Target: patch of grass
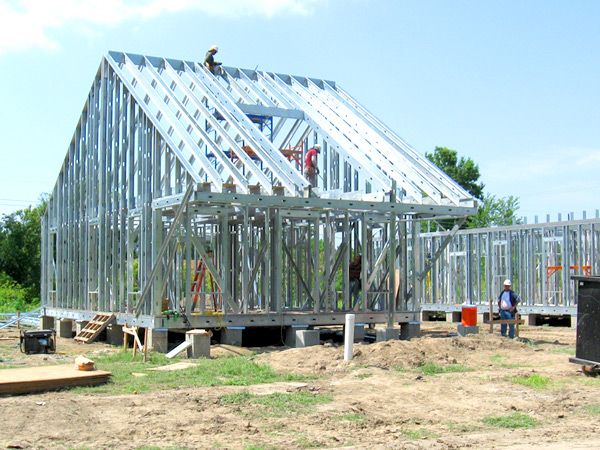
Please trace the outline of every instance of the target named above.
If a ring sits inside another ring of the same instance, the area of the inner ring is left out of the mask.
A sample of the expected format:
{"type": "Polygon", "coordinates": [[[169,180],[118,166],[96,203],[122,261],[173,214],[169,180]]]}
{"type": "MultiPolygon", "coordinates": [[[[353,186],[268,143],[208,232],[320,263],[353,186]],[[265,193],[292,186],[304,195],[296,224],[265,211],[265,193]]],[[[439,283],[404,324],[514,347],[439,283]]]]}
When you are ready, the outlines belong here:
{"type": "Polygon", "coordinates": [[[578,378],[573,381],[577,382],[577,383],[589,386],[596,386],[600,385],[600,377],[593,378],[591,377],[586,377],[584,378],[578,378]]]}
{"type": "Polygon", "coordinates": [[[507,380],[519,384],[526,386],[532,387],[539,390],[548,388],[551,380],[547,377],[540,375],[531,375],[526,377],[515,376],[511,376],[507,377],[507,380]]]}
{"type": "Polygon", "coordinates": [[[131,352],[121,352],[95,356],[96,368],[109,371],[113,374],[111,382],[102,386],[73,388],[73,391],[79,393],[102,393],[106,394],[137,393],[147,392],[159,389],[165,389],[188,386],[248,385],[281,381],[293,381],[307,378],[294,375],[280,375],[267,365],[257,363],[246,357],[240,357],[213,359],[198,359],[196,365],[187,369],[174,371],[147,371],[146,369],[163,365],[172,364],[175,360],[169,360],[162,354],[152,352],[148,354],[148,361],[145,365],[139,356],[134,360],[131,352]],[[135,377],[131,373],[146,373],[145,377],[135,377]]]}
{"type": "Polygon", "coordinates": [[[276,448],[268,445],[256,444],[248,444],[243,447],[244,449],[245,450],[276,450],[276,448]]]}
{"type": "Polygon", "coordinates": [[[562,354],[566,354],[574,356],[575,354],[575,348],[573,347],[567,347],[563,348],[554,348],[550,350],[553,353],[562,354]]]}
{"type": "Polygon", "coordinates": [[[440,436],[436,434],[427,430],[424,430],[421,429],[417,430],[403,430],[402,433],[405,436],[410,439],[417,440],[417,439],[432,438],[434,439],[439,437],[440,436]]]}
{"type": "Polygon", "coordinates": [[[416,372],[421,373],[425,375],[433,375],[445,373],[460,373],[470,371],[466,366],[459,364],[439,365],[429,362],[415,370],[416,372]]]}
{"type": "Polygon", "coordinates": [[[586,405],[581,408],[587,413],[591,415],[600,415],[600,404],[595,404],[591,405],[586,405]]]}
{"type": "Polygon", "coordinates": [[[448,426],[449,430],[455,433],[471,433],[476,431],[481,427],[470,424],[456,424],[449,422],[446,425],[448,426]]]}
{"type": "Polygon", "coordinates": [[[540,348],[540,344],[532,341],[528,339],[522,338],[521,341],[526,343],[529,346],[536,348],[540,348]]]}
{"type": "MultiPolygon", "coordinates": [[[[242,391],[237,393],[220,397],[222,403],[228,405],[244,405],[248,406],[259,405],[266,407],[263,415],[271,417],[283,417],[292,414],[300,414],[305,412],[315,405],[325,403],[332,401],[332,397],[303,392],[291,393],[275,393],[267,395],[260,395],[252,394],[247,391],[242,391]]],[[[258,413],[254,408],[252,414],[258,413]]]]}
{"type": "Polygon", "coordinates": [[[322,444],[316,441],[312,441],[305,438],[301,438],[297,440],[296,439],[296,444],[299,446],[303,448],[318,448],[322,447],[322,444]]]}
{"type": "Polygon", "coordinates": [[[373,375],[370,373],[361,373],[356,375],[356,378],[363,379],[371,377],[373,375]]]}
{"type": "Polygon", "coordinates": [[[501,354],[497,354],[490,357],[491,362],[502,368],[512,368],[527,367],[526,365],[516,364],[511,364],[504,362],[506,356],[501,354]]]}
{"type": "Polygon", "coordinates": [[[367,422],[367,418],[365,415],[361,414],[354,414],[348,413],[350,414],[343,414],[345,415],[335,417],[336,420],[344,421],[348,421],[361,424],[367,422]]]}
{"type": "Polygon", "coordinates": [[[542,422],[525,414],[518,412],[504,416],[493,416],[485,418],[481,420],[484,424],[500,428],[514,429],[521,428],[527,428],[529,429],[534,428],[542,422]]]}

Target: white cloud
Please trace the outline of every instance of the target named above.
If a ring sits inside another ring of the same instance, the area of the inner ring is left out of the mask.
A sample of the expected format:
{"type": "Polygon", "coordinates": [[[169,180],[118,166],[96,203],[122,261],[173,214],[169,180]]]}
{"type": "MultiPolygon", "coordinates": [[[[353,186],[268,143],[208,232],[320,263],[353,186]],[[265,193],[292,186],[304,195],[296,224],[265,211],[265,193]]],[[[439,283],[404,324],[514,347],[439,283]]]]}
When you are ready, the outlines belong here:
{"type": "Polygon", "coordinates": [[[114,25],[129,19],[154,17],[161,14],[189,10],[222,17],[261,16],[269,18],[278,15],[308,15],[313,13],[316,5],[327,0],[0,0],[0,54],[9,52],[33,48],[54,49],[60,45],[48,35],[48,30],[56,29],[76,23],[81,27],[92,25],[114,25]]]}

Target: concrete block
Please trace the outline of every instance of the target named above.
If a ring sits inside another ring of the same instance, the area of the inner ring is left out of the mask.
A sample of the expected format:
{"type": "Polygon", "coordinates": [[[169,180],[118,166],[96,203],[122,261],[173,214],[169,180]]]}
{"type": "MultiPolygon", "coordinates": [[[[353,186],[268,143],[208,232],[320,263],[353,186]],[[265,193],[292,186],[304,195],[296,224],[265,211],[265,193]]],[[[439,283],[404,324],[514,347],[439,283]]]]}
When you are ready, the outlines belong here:
{"type": "Polygon", "coordinates": [[[168,353],[168,329],[156,329],[148,328],[148,347],[154,351],[161,353],[168,353]]]}
{"type": "Polygon", "coordinates": [[[69,319],[56,319],[56,323],[58,330],[58,336],[62,338],[66,338],[71,339],[73,338],[73,321],[69,319]]]}
{"type": "Polygon", "coordinates": [[[286,328],[285,339],[285,345],[291,348],[295,348],[296,346],[296,332],[299,331],[304,330],[308,330],[308,325],[294,325],[286,328]]]}
{"type": "MultiPolygon", "coordinates": [[[[478,313],[477,316],[477,323],[486,323],[486,315],[483,313],[478,313]]],[[[489,313],[488,314],[489,316],[489,313]]]]}
{"type": "Polygon", "coordinates": [[[45,330],[55,329],[55,321],[54,317],[48,316],[41,316],[40,325],[40,329],[45,330]]]}
{"type": "Polygon", "coordinates": [[[464,326],[460,323],[457,327],[457,331],[459,336],[464,337],[469,334],[478,334],[479,332],[479,326],[464,326]]]}
{"type": "Polygon", "coordinates": [[[409,322],[400,324],[401,328],[400,329],[400,340],[409,340],[413,338],[417,338],[421,336],[420,333],[420,322],[409,322]]]}
{"type": "Polygon", "coordinates": [[[106,333],[107,339],[107,343],[111,345],[120,346],[124,344],[123,327],[120,325],[115,324],[111,324],[107,326],[106,333]]]}
{"type": "Polygon", "coordinates": [[[422,322],[426,322],[429,321],[430,317],[430,311],[421,311],[421,320],[422,322]]]}
{"type": "Polygon", "coordinates": [[[320,330],[296,330],[296,347],[301,348],[311,346],[320,345],[320,330]]]}
{"type": "Polygon", "coordinates": [[[75,324],[76,331],[76,335],[78,335],[81,331],[89,322],[90,321],[85,321],[78,320],[75,324]]]}
{"type": "Polygon", "coordinates": [[[355,324],[354,329],[354,342],[360,342],[364,340],[365,338],[365,325],[366,324],[363,323],[359,324],[355,324]]]}
{"type": "Polygon", "coordinates": [[[537,314],[528,314],[526,315],[521,315],[521,318],[524,319],[525,323],[530,326],[536,326],[537,324],[538,317],[541,315],[537,314]]]}
{"type": "Polygon", "coordinates": [[[570,316],[571,329],[572,328],[577,328],[577,321],[578,317],[577,314],[574,314],[570,316]]]}
{"type": "Polygon", "coordinates": [[[192,346],[187,349],[188,358],[199,358],[201,357],[210,358],[210,347],[211,337],[212,333],[203,329],[194,329],[186,332],[186,341],[191,342],[192,346]]]}
{"type": "Polygon", "coordinates": [[[225,344],[237,346],[242,346],[242,337],[243,331],[245,327],[227,327],[222,330],[221,333],[220,343],[225,344]]]}
{"type": "Polygon", "coordinates": [[[446,312],[446,322],[453,323],[460,322],[461,320],[461,312],[459,311],[453,311],[449,312],[446,312]]]}
{"type": "Polygon", "coordinates": [[[399,330],[396,328],[378,328],[380,329],[376,329],[376,342],[382,342],[386,341],[399,339],[399,330]]]}

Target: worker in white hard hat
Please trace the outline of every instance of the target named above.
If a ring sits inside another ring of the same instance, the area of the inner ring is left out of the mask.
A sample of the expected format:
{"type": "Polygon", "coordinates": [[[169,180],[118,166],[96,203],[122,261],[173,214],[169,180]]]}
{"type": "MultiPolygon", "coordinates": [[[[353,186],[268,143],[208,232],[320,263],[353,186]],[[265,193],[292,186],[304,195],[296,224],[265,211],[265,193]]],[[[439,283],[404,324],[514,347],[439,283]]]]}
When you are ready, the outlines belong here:
{"type": "Polygon", "coordinates": [[[317,186],[317,175],[319,174],[319,170],[317,164],[317,157],[320,152],[321,148],[320,144],[316,144],[306,153],[305,162],[305,169],[304,173],[307,179],[312,186],[315,187],[317,186]]]}
{"type": "Polygon", "coordinates": [[[214,45],[212,46],[211,46],[206,54],[204,63],[210,72],[216,75],[218,72],[219,67],[222,63],[221,62],[217,62],[214,60],[214,56],[218,51],[218,46],[214,45]]]}
{"type": "MultiPolygon", "coordinates": [[[[514,320],[517,309],[517,305],[520,301],[519,297],[512,289],[512,284],[510,279],[506,279],[504,282],[504,289],[500,294],[498,298],[498,306],[501,320],[514,320]]],[[[508,337],[513,339],[515,335],[515,326],[512,322],[509,326],[508,337]]],[[[501,335],[506,336],[507,328],[507,324],[501,324],[501,335]]]]}

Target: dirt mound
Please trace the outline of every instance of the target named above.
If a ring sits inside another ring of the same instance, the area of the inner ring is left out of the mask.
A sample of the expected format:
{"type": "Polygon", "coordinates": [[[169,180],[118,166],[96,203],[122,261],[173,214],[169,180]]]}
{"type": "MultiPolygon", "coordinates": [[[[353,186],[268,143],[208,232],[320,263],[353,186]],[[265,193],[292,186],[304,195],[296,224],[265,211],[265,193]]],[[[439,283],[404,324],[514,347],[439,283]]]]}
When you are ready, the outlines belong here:
{"type": "MultiPolygon", "coordinates": [[[[387,369],[393,368],[412,369],[431,363],[443,365],[448,364],[479,365],[482,357],[500,353],[513,351],[529,353],[534,352],[534,348],[523,342],[511,340],[490,334],[478,334],[465,337],[435,338],[425,337],[407,341],[395,340],[370,344],[366,343],[356,343],[354,347],[352,364],[387,369]]],[[[277,370],[292,371],[302,374],[317,374],[321,372],[332,372],[348,370],[350,364],[344,361],[343,345],[326,344],[312,347],[288,349],[259,355],[257,359],[270,365],[277,370]]]]}

